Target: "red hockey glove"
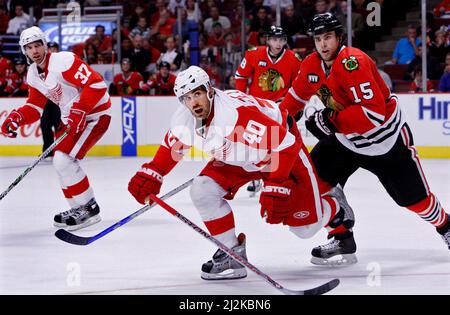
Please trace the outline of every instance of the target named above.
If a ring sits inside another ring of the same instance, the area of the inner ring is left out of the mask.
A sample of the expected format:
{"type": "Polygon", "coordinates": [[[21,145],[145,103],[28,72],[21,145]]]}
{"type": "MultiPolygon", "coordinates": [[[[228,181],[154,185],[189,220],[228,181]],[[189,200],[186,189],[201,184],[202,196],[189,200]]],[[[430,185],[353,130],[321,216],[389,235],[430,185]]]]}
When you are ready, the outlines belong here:
{"type": "Polygon", "coordinates": [[[333,117],[338,113],[329,108],[326,108],[321,110],[317,111],[312,115],[305,121],[305,125],[308,131],[312,133],[316,138],[320,140],[338,131],[332,121],[333,117]]]}
{"type": "Polygon", "coordinates": [[[69,133],[73,134],[77,134],[85,129],[86,125],[86,112],[82,110],[78,109],[71,109],[70,112],[68,119],[68,123],[69,133]]]}
{"type": "Polygon", "coordinates": [[[142,165],[142,167],[131,179],[128,185],[128,190],[135,198],[139,203],[144,204],[146,203],[146,200],[150,194],[158,195],[163,181],[163,177],[157,169],[151,163],[147,163],[142,165]]]}
{"type": "Polygon", "coordinates": [[[3,123],[1,127],[1,133],[7,137],[11,138],[15,138],[17,136],[17,132],[16,131],[21,125],[24,121],[24,117],[20,111],[14,110],[7,116],[7,117],[5,121],[3,123]]]}
{"type": "Polygon", "coordinates": [[[287,215],[291,212],[291,205],[290,196],[292,188],[294,184],[293,180],[288,180],[281,183],[276,183],[265,181],[263,187],[260,197],[261,211],[261,216],[266,218],[266,222],[271,224],[275,224],[282,223],[287,215]]]}

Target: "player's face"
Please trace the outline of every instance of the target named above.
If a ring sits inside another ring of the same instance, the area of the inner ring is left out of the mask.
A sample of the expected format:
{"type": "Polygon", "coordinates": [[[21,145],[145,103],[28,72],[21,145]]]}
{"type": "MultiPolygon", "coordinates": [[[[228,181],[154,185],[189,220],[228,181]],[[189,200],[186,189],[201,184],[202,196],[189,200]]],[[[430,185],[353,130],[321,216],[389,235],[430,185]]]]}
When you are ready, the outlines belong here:
{"type": "Polygon", "coordinates": [[[207,92],[204,89],[198,88],[186,94],[182,98],[182,102],[187,106],[194,116],[198,119],[206,119],[209,115],[211,107],[210,101],[207,96],[207,92]]]}
{"type": "Polygon", "coordinates": [[[130,71],[131,67],[132,66],[128,63],[122,63],[121,66],[123,72],[127,72],[130,71]]]}
{"type": "Polygon", "coordinates": [[[335,58],[338,47],[339,49],[340,42],[334,31],[314,36],[315,47],[318,52],[323,60],[327,61],[331,61],[335,58]]]}
{"type": "Polygon", "coordinates": [[[273,55],[277,55],[281,52],[283,48],[286,44],[286,39],[282,37],[269,37],[267,40],[267,45],[268,45],[270,50],[273,55]]]}
{"type": "Polygon", "coordinates": [[[19,74],[23,74],[24,73],[26,69],[26,65],[22,64],[19,64],[15,65],[16,72],[17,71],[19,74]]]}
{"type": "Polygon", "coordinates": [[[41,41],[37,41],[28,44],[25,46],[25,50],[27,55],[31,60],[37,64],[41,63],[45,57],[45,48],[42,42],[41,41]]]}

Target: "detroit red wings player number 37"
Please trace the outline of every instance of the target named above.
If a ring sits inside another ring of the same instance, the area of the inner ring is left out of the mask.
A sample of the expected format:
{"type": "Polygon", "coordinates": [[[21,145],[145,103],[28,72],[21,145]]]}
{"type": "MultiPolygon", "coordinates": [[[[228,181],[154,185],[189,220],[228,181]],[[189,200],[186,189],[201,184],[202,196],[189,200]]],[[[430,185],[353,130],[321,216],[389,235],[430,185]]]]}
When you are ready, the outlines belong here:
{"type": "Polygon", "coordinates": [[[16,131],[19,126],[30,124],[39,119],[48,100],[58,105],[61,110],[61,119],[63,123],[57,132],[57,136],[68,130],[69,134],[55,149],[53,164],[57,172],[64,195],[70,206],[70,210],[61,212],[54,217],[54,226],[65,227],[70,230],[76,230],[100,221],[99,208],[95,200],[93,191],[86,175],[78,163],[103,135],[108,128],[111,119],[109,112],[111,104],[106,85],[102,77],[79,58],[72,53],[66,52],[52,53],[48,51],[45,35],[39,27],[31,27],[21,32],[20,41],[21,50],[31,65],[27,75],[27,82],[29,86],[29,96],[24,106],[12,111],[3,123],[1,129],[2,134],[13,138],[17,135],[16,131]]]}

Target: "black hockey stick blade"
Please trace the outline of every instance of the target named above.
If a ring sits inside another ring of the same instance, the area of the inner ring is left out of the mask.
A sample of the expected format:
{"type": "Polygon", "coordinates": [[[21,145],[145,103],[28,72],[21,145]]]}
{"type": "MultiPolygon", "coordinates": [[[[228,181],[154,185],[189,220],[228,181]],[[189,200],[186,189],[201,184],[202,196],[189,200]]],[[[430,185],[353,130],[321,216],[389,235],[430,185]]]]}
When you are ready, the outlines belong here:
{"type": "Polygon", "coordinates": [[[91,238],[89,237],[84,237],[73,234],[63,229],[60,229],[55,232],[55,236],[59,239],[65,242],[76,245],[88,245],[91,238]]]}
{"type": "Polygon", "coordinates": [[[326,293],[332,290],[338,286],[340,282],[339,279],[335,279],[330,281],[329,282],[315,288],[306,290],[304,291],[304,295],[321,295],[326,293]]]}

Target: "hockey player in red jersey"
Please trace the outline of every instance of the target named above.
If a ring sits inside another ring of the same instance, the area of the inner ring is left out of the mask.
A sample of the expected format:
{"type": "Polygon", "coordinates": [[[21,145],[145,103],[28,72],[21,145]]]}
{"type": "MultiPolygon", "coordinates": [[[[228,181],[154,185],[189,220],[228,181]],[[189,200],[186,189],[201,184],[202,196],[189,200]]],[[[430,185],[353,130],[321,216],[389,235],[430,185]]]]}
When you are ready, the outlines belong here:
{"type": "MultiPolygon", "coordinates": [[[[171,171],[186,152],[193,146],[210,154],[213,158],[194,180],[191,190],[191,198],[211,235],[244,257],[246,256],[244,233],[236,237],[233,213],[228,200],[232,199],[239,188],[249,180],[262,179],[264,184],[260,199],[262,217],[269,223],[288,225],[291,232],[302,238],[309,238],[330,221],[333,226],[344,225],[353,226],[353,215],[351,209],[346,202],[341,190],[334,189],[323,197],[305,147],[295,124],[285,110],[281,111],[275,102],[251,96],[237,90],[223,91],[213,88],[206,72],[197,66],[191,66],[177,76],[174,91],[181,104],[172,119],[171,126],[152,162],[143,164],[141,168],[130,181],[128,188],[131,194],[141,203],[145,203],[150,194],[158,194],[165,176],[171,171]]],[[[220,249],[214,255],[212,260],[202,265],[202,278],[207,280],[243,278],[247,275],[244,267],[230,258],[220,249]]]]}
{"type": "MultiPolygon", "coordinates": [[[[266,42],[267,46],[261,46],[252,48],[247,51],[235,75],[236,83],[236,89],[253,96],[271,100],[279,103],[284,97],[297,75],[301,62],[300,56],[293,51],[287,48],[287,34],[280,26],[273,26],[266,32],[266,42]]],[[[250,196],[253,196],[261,187],[259,181],[252,181],[246,189],[251,192],[250,196]]]]}
{"type": "Polygon", "coordinates": [[[109,114],[111,104],[106,85],[101,76],[75,55],[69,52],[52,53],[48,51],[45,34],[37,27],[31,27],[21,33],[19,44],[30,65],[27,77],[27,82],[29,86],[29,95],[25,105],[11,112],[1,126],[1,133],[8,137],[15,138],[19,127],[39,120],[48,99],[58,105],[61,110],[61,117],[64,124],[57,132],[57,138],[67,129],[68,135],[55,149],[53,164],[58,175],[63,193],[71,208],[56,215],[54,219],[55,226],[65,227],[69,230],[76,230],[100,221],[99,209],[87,176],[81,168],[79,162],[104,134],[108,128],[111,118],[109,114]]]}
{"type": "Polygon", "coordinates": [[[142,75],[138,72],[132,70],[132,61],[128,58],[123,58],[121,62],[121,67],[122,73],[117,74],[114,78],[114,82],[111,86],[111,91],[115,89],[114,93],[111,92],[112,95],[121,95],[119,96],[142,94],[142,90],[141,89],[144,83],[144,79],[142,75]]]}
{"type": "Polygon", "coordinates": [[[266,35],[267,41],[267,46],[261,46],[252,48],[247,51],[242,61],[235,74],[236,84],[236,89],[253,96],[271,100],[277,102],[282,100],[296,77],[301,63],[301,59],[299,55],[286,47],[287,41],[287,36],[282,27],[272,26],[266,35]]]}
{"type": "MultiPolygon", "coordinates": [[[[412,134],[398,104],[398,99],[390,91],[379,74],[375,63],[359,49],[343,46],[343,27],[332,13],[317,14],[311,22],[310,32],[315,44],[316,51],[305,58],[293,86],[280,106],[292,115],[302,110],[309,99],[316,93],[326,107],[317,111],[306,120],[306,127],[319,141],[312,151],[311,156],[320,178],[331,186],[344,185],[349,177],[359,168],[363,168],[375,174],[388,193],[397,204],[414,212],[435,227],[450,250],[450,223],[448,217],[435,195],[431,192],[420,164],[420,160],[414,147],[412,134]]],[[[313,262],[320,264],[329,264],[328,257],[337,253],[353,254],[356,250],[352,231],[341,227],[330,231],[329,238],[334,238],[332,243],[312,249],[313,262]]]]}

